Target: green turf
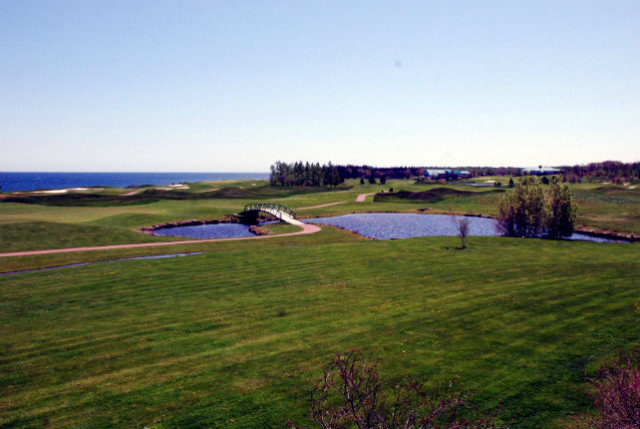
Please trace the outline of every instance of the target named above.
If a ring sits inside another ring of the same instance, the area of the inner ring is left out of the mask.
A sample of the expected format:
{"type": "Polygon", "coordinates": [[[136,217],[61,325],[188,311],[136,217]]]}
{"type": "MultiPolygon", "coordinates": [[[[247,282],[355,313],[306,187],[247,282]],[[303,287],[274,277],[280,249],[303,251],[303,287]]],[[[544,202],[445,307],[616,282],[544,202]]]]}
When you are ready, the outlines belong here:
{"type": "Polygon", "coordinates": [[[421,373],[437,381],[459,374],[482,412],[503,404],[501,416],[524,428],[554,427],[567,415],[587,408],[582,368],[591,369],[618,348],[636,344],[640,338],[634,305],[639,299],[639,252],[636,246],[496,238],[468,238],[469,250],[455,250],[456,238],[428,238],[386,241],[370,240],[316,243],[306,240],[243,242],[211,248],[209,253],[174,259],[116,262],[76,268],[0,277],[0,348],[4,351],[0,363],[0,424],[4,427],[282,427],[288,417],[304,424],[306,387],[332,353],[357,347],[373,358],[383,358],[383,374],[421,373]]]}

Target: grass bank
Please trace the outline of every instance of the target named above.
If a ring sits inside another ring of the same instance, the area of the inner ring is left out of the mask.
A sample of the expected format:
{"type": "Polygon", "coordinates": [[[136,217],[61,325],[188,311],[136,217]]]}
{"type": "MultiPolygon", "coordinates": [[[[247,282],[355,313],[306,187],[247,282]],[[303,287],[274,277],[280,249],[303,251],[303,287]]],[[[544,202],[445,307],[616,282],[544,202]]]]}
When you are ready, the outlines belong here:
{"type": "Polygon", "coordinates": [[[458,251],[456,238],[425,238],[385,241],[364,240],[328,227],[316,235],[249,242],[207,244],[208,253],[174,259],[116,262],[55,271],[0,276],[0,427],[71,427],[88,428],[131,427],[172,428],[205,427],[281,428],[288,417],[304,424],[306,386],[333,353],[357,346],[369,357],[383,359],[382,372],[390,376],[411,372],[439,381],[460,374],[464,387],[474,393],[473,400],[482,412],[503,405],[501,416],[519,428],[557,427],[568,415],[588,408],[583,371],[592,371],[618,348],[638,343],[640,335],[634,304],[639,301],[639,247],[630,245],[471,237],[468,250],[458,251]]]}

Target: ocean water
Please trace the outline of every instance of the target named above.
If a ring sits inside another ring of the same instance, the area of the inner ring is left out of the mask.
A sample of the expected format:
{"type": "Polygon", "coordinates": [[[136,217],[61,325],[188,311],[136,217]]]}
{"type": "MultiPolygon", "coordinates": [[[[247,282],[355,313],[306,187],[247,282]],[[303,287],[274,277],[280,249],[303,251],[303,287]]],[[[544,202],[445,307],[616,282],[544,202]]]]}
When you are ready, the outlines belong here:
{"type": "Polygon", "coordinates": [[[130,186],[150,185],[163,186],[178,183],[191,183],[205,181],[255,179],[253,180],[268,179],[269,173],[136,173],[75,173],[53,172],[0,172],[0,191],[4,192],[15,191],[24,191],[44,189],[57,189],[98,186],[110,186],[122,188],[130,186]]]}

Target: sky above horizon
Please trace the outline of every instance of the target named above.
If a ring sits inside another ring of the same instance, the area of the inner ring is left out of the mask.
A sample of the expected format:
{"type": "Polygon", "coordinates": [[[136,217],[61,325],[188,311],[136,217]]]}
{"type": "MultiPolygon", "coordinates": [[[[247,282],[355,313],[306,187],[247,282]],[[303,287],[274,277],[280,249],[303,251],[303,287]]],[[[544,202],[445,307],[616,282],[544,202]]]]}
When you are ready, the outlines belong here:
{"type": "Polygon", "coordinates": [[[380,166],[500,166],[569,165],[608,160],[640,161],[640,4],[638,0],[581,1],[567,0],[303,1],[23,0],[0,0],[0,171],[173,171],[264,172],[277,160],[380,166]]]}

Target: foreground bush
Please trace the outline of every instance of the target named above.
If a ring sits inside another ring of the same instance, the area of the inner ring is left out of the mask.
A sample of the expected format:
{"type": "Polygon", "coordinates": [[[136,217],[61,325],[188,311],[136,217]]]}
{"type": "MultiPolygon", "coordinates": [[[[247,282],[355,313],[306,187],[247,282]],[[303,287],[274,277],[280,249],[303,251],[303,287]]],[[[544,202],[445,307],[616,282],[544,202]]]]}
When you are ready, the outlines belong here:
{"type": "Polygon", "coordinates": [[[596,390],[592,401],[597,413],[594,415],[577,417],[572,427],[577,428],[610,429],[625,429],[640,428],[640,347],[637,347],[632,353],[621,353],[619,358],[603,366],[591,381],[596,390]]]}
{"type": "MultiPolygon", "coordinates": [[[[370,363],[358,352],[353,350],[343,354],[339,354],[324,368],[322,376],[314,383],[309,396],[310,411],[309,419],[320,427],[327,429],[350,428],[400,428],[409,429],[430,428],[437,429],[451,428],[497,428],[490,418],[485,417],[476,419],[465,417],[469,409],[465,396],[455,389],[455,380],[436,388],[429,388],[425,380],[411,376],[381,382],[378,371],[378,362],[370,363]]],[[[301,429],[289,421],[287,427],[301,429]]]]}

